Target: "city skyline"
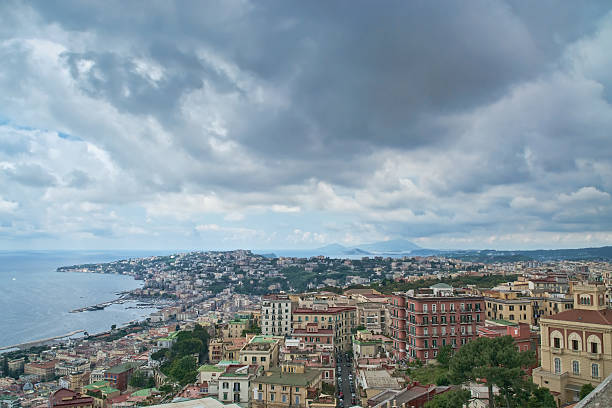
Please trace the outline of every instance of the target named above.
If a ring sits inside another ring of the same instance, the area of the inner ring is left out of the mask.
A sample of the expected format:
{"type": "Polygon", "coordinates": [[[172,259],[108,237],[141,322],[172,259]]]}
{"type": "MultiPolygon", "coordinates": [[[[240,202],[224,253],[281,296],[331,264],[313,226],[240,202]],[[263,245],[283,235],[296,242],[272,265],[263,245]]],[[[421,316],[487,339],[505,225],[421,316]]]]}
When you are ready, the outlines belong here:
{"type": "Polygon", "coordinates": [[[612,6],[607,2],[576,3],[551,1],[527,5],[521,1],[477,2],[388,2],[381,8],[366,2],[235,2],[60,2],[4,2],[0,7],[0,178],[0,246],[4,249],[262,249],[315,248],[334,243],[350,246],[401,238],[425,248],[466,249],[524,249],[592,247],[612,245],[612,53],[612,6]]]}

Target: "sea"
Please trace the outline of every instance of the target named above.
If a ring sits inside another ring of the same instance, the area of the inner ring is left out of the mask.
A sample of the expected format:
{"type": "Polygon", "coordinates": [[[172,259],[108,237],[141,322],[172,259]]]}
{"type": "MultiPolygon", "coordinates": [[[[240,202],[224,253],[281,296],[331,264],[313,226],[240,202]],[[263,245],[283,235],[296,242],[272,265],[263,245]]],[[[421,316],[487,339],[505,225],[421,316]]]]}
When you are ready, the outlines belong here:
{"type": "Polygon", "coordinates": [[[135,320],[143,320],[157,308],[136,308],[136,302],[128,302],[121,304],[114,304],[102,310],[70,313],[71,310],[100,303],[118,298],[117,293],[142,287],[143,283],[125,275],[66,272],[56,272],[57,267],[77,264],[109,262],[124,259],[171,254],[163,251],[0,251],[0,347],[62,335],[77,330],[84,330],[91,334],[110,330],[112,324],[118,327],[135,320]]]}

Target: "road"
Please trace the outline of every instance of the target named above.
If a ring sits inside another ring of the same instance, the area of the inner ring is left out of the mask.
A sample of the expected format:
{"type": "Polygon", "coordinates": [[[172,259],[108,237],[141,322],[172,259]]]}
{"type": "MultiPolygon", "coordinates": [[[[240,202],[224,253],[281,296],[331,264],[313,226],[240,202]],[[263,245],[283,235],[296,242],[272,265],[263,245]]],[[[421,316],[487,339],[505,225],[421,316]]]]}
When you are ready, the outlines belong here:
{"type": "Polygon", "coordinates": [[[0,347],[0,351],[3,350],[9,350],[15,348],[23,349],[32,347],[40,345],[44,345],[44,343],[69,337],[79,333],[86,332],[83,330],[76,330],[69,333],[63,335],[51,337],[43,339],[26,342],[9,346],[0,347]]]}
{"type": "Polygon", "coordinates": [[[355,374],[353,370],[351,355],[348,353],[337,353],[336,358],[336,365],[341,369],[336,371],[337,378],[338,400],[338,406],[346,408],[356,405],[358,401],[352,401],[352,395],[355,391],[355,374]],[[343,398],[338,397],[341,391],[343,394],[343,398]],[[349,377],[350,374],[352,378],[349,377]]]}

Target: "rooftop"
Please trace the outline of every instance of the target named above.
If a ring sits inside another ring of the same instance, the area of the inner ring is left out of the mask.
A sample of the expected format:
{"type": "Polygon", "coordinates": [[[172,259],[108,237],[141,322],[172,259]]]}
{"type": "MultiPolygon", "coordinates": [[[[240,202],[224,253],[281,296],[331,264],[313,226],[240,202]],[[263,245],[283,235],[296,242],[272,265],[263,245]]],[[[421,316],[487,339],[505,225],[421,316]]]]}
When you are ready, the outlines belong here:
{"type": "Polygon", "coordinates": [[[203,365],[198,368],[199,373],[200,372],[224,372],[224,369],[221,368],[215,365],[203,365]]]}
{"type": "Polygon", "coordinates": [[[541,319],[547,319],[561,321],[606,325],[612,325],[612,310],[608,309],[600,310],[571,309],[566,311],[561,312],[552,316],[544,317],[541,319]]]}
{"type": "Polygon", "coordinates": [[[309,386],[315,379],[321,375],[321,372],[317,370],[310,370],[306,369],[304,373],[291,373],[283,372],[279,369],[272,369],[263,376],[257,378],[251,381],[256,383],[271,384],[298,386],[309,386]]]}

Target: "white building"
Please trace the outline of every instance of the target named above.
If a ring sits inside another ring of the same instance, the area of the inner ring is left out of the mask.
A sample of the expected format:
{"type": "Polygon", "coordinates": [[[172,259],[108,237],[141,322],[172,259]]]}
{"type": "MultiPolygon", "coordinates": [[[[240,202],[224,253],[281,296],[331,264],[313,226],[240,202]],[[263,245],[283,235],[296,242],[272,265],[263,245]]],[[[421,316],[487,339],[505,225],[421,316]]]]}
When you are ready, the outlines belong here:
{"type": "Polygon", "coordinates": [[[262,331],[262,335],[289,335],[291,332],[292,308],[290,299],[285,295],[266,295],[262,302],[262,313],[261,317],[262,331]]]}

